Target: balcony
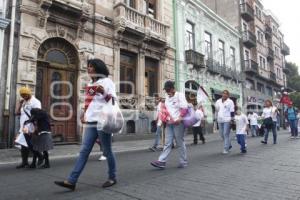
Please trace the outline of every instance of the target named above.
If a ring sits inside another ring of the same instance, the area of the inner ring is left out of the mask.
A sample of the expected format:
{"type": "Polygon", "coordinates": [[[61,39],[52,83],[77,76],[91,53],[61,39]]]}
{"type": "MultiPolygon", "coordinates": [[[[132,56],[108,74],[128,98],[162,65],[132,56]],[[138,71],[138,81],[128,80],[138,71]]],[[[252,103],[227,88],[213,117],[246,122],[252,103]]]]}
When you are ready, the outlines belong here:
{"type": "Polygon", "coordinates": [[[219,62],[212,59],[207,59],[206,62],[207,71],[213,74],[218,74],[226,78],[231,79],[241,80],[241,74],[235,70],[231,69],[231,67],[223,65],[219,65],[221,64],[219,62]]]}
{"type": "Polygon", "coordinates": [[[285,66],[283,69],[283,71],[285,74],[289,74],[290,72],[290,70],[285,66]]]}
{"type": "Polygon", "coordinates": [[[151,18],[151,17],[139,12],[123,3],[119,3],[114,6],[114,24],[117,32],[127,36],[131,38],[137,39],[142,39],[146,41],[153,42],[164,45],[166,45],[167,41],[167,34],[168,26],[155,19],[151,18]]]}
{"type": "Polygon", "coordinates": [[[194,50],[186,50],[185,53],[186,62],[187,64],[191,64],[195,67],[193,68],[198,70],[205,67],[204,59],[204,55],[203,55],[200,53],[194,50]]]}
{"type": "Polygon", "coordinates": [[[273,61],[274,59],[274,50],[270,48],[268,48],[268,52],[267,59],[269,61],[273,61]]]}
{"type": "Polygon", "coordinates": [[[259,74],[258,65],[258,63],[252,60],[245,60],[244,63],[244,70],[246,73],[253,74],[259,74]]]}
{"type": "Polygon", "coordinates": [[[276,83],[276,74],[275,73],[271,71],[270,74],[270,79],[271,81],[276,83]]]}
{"type": "Polygon", "coordinates": [[[246,47],[251,48],[255,47],[256,45],[256,37],[252,32],[248,31],[244,31],[243,34],[243,42],[246,47]]]}
{"type": "Polygon", "coordinates": [[[281,49],[282,54],[286,56],[289,55],[290,55],[290,48],[286,45],[288,44],[283,43],[282,50],[281,49]]]}
{"type": "Polygon", "coordinates": [[[272,28],[268,25],[266,25],[265,32],[265,36],[268,40],[268,38],[272,38],[273,33],[272,28]]]}
{"type": "Polygon", "coordinates": [[[241,13],[242,18],[246,21],[249,22],[254,20],[254,10],[248,3],[244,3],[240,5],[241,13]]]}
{"type": "Polygon", "coordinates": [[[64,13],[64,14],[69,16],[69,17],[73,16],[75,18],[79,19],[84,22],[86,22],[88,19],[89,11],[90,9],[88,5],[85,1],[79,0],[41,0],[40,2],[41,8],[42,8],[51,12],[53,11],[53,13],[58,12],[64,13]]]}

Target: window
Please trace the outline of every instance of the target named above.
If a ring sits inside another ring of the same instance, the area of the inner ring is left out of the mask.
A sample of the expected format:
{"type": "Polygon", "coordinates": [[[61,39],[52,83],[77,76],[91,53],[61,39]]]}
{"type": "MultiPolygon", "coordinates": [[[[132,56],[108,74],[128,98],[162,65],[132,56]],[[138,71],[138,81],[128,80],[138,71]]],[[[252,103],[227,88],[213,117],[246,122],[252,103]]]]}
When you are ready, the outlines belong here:
{"type": "Polygon", "coordinates": [[[246,79],[245,83],[245,87],[248,89],[255,90],[255,85],[254,81],[250,79],[246,79]]]}
{"type": "Polygon", "coordinates": [[[245,50],[245,54],[244,57],[245,55],[245,60],[250,60],[250,52],[247,50],[245,50]]]}
{"type": "Polygon", "coordinates": [[[187,21],[186,24],[186,28],[185,26],[186,32],[186,44],[185,42],[186,46],[185,49],[188,50],[193,49],[193,51],[195,46],[194,43],[194,25],[191,23],[187,21]]]}
{"type": "Polygon", "coordinates": [[[56,50],[51,50],[47,53],[46,57],[46,61],[54,63],[63,64],[68,64],[68,61],[66,55],[61,51],[54,49],[56,50]]]}
{"type": "Polygon", "coordinates": [[[258,19],[262,20],[262,13],[261,9],[257,6],[255,6],[256,16],[258,19]]]}
{"type": "Polygon", "coordinates": [[[235,61],[236,63],[235,52],[235,48],[231,47],[230,48],[230,53],[231,61],[231,65],[232,69],[236,69],[236,64],[235,61]]]}
{"type": "Polygon", "coordinates": [[[158,77],[159,61],[151,58],[146,58],[145,61],[145,96],[153,96],[158,93],[158,77]]]}
{"type": "Polygon", "coordinates": [[[120,59],[120,93],[129,94],[135,94],[136,79],[136,55],[134,54],[129,53],[125,52],[121,52],[120,59]]]}
{"type": "Polygon", "coordinates": [[[257,38],[258,42],[261,42],[259,43],[264,44],[264,35],[262,31],[258,30],[257,33],[257,38]]]}
{"type": "Polygon", "coordinates": [[[225,45],[223,41],[219,40],[219,62],[221,66],[224,66],[225,64],[225,49],[224,47],[225,45]]]}
{"type": "Polygon", "coordinates": [[[243,23],[243,31],[246,32],[248,31],[248,25],[245,23],[243,23]]]}
{"type": "Polygon", "coordinates": [[[206,32],[205,33],[205,51],[206,55],[208,58],[212,58],[212,37],[210,33],[206,32]]]}
{"type": "Polygon", "coordinates": [[[275,54],[278,58],[279,56],[279,49],[276,45],[275,47],[275,54]]]}
{"type": "Polygon", "coordinates": [[[123,0],[126,2],[124,2],[128,7],[135,8],[136,7],[135,4],[135,0],[123,0]]]}
{"type": "Polygon", "coordinates": [[[266,59],[264,57],[260,56],[259,57],[259,64],[260,68],[265,69],[266,69],[266,59]]]}
{"type": "Polygon", "coordinates": [[[155,15],[157,14],[156,11],[157,10],[156,5],[156,0],[145,0],[146,5],[146,9],[147,15],[153,18],[154,18],[158,17],[155,15]]]}
{"type": "Polygon", "coordinates": [[[266,87],[266,89],[267,95],[272,96],[273,96],[273,92],[271,87],[266,87]]]}
{"type": "Polygon", "coordinates": [[[257,83],[257,90],[261,92],[261,93],[265,93],[264,85],[260,83],[257,83]]]}
{"type": "Polygon", "coordinates": [[[199,86],[199,84],[194,81],[187,81],[185,84],[185,94],[187,101],[192,103],[193,105],[197,105],[196,96],[197,98],[197,93],[199,86]]]}

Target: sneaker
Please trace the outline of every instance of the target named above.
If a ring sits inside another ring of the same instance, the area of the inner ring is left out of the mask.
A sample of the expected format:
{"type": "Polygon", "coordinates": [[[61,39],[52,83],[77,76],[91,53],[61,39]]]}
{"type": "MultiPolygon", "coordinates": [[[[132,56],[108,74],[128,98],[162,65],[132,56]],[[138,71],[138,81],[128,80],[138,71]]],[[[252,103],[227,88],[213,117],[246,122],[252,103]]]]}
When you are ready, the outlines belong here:
{"type": "Polygon", "coordinates": [[[224,149],[223,154],[228,154],[229,153],[226,149],[225,151],[224,149]]]}
{"type": "Polygon", "coordinates": [[[150,147],[149,150],[153,152],[156,152],[157,150],[157,148],[155,147],[150,147]]]}
{"type": "Polygon", "coordinates": [[[104,161],[108,159],[104,156],[102,155],[101,155],[98,160],[100,161],[104,161]]]}
{"type": "Polygon", "coordinates": [[[288,137],[291,139],[295,139],[295,137],[293,136],[288,137]]]}
{"type": "Polygon", "coordinates": [[[263,144],[267,144],[267,142],[263,141],[260,142],[263,144]]]}
{"type": "Polygon", "coordinates": [[[230,145],[229,148],[230,151],[232,149],[232,145],[230,145]]]}
{"type": "Polygon", "coordinates": [[[164,162],[156,161],[154,161],[150,163],[152,166],[160,169],[164,169],[166,167],[166,163],[164,162]]]}
{"type": "Polygon", "coordinates": [[[300,136],[296,136],[296,139],[300,139],[300,136]]]}
{"type": "Polygon", "coordinates": [[[181,163],[176,167],[179,168],[184,168],[188,166],[188,164],[186,163],[181,163]]]}
{"type": "Polygon", "coordinates": [[[241,153],[247,153],[247,150],[242,150],[241,153]]]}

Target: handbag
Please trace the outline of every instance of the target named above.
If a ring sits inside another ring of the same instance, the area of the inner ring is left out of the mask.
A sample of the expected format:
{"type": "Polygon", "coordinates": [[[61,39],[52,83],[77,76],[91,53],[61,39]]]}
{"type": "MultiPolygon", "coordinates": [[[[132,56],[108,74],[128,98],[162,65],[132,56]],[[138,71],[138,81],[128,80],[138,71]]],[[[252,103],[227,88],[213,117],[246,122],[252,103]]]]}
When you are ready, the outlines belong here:
{"type": "Polygon", "coordinates": [[[268,129],[271,129],[273,125],[273,121],[272,117],[267,117],[269,118],[265,118],[263,121],[263,125],[268,129]]]}
{"type": "Polygon", "coordinates": [[[120,109],[114,98],[111,98],[102,108],[99,114],[99,119],[97,123],[97,129],[109,134],[116,133],[120,132],[122,130],[124,123],[124,119],[120,109]]]}
{"type": "Polygon", "coordinates": [[[186,111],[186,112],[183,118],[183,123],[185,127],[186,128],[190,127],[197,123],[198,121],[197,117],[196,117],[194,108],[192,106],[188,106],[188,108],[184,110],[186,111]]]}

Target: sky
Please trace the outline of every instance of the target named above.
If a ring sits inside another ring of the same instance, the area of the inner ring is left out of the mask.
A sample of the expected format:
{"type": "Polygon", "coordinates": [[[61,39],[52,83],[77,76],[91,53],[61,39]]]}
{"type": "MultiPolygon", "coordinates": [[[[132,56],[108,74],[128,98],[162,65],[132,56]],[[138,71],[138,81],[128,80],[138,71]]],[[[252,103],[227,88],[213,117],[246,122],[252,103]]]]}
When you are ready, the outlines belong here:
{"type": "Polygon", "coordinates": [[[299,67],[300,65],[300,1],[298,0],[262,0],[263,6],[264,4],[265,9],[270,9],[279,20],[280,24],[280,30],[283,32],[284,36],[284,40],[286,44],[290,47],[290,55],[286,57],[287,61],[296,63],[299,67]]]}

